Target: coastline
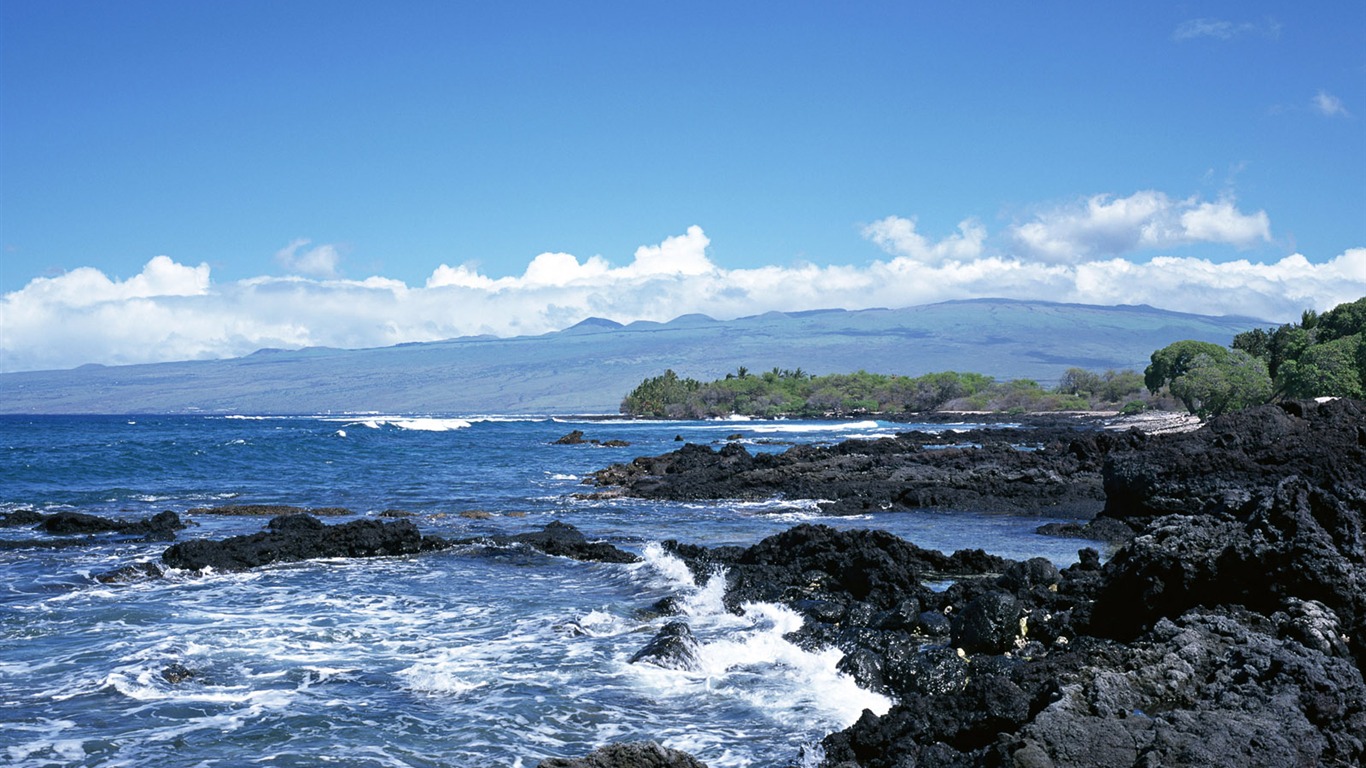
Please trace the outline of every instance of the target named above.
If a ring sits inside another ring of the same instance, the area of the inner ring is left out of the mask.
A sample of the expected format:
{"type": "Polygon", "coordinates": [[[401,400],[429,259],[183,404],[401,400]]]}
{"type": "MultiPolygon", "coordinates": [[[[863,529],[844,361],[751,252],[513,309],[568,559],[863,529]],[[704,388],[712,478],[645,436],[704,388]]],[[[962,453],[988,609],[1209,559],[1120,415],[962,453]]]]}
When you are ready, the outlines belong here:
{"type": "MultiPolygon", "coordinates": [[[[928,564],[923,553],[893,537],[836,533],[818,526],[801,526],[739,552],[671,544],[698,574],[726,567],[729,605],[755,599],[778,599],[805,613],[804,642],[832,644],[844,651],[843,668],[866,686],[890,692],[898,702],[883,716],[866,711],[856,724],[823,740],[819,766],[878,768],[912,765],[1359,764],[1366,755],[1366,553],[1360,548],[1366,509],[1366,403],[1343,400],[1282,402],[1214,419],[1197,428],[1163,418],[1123,419],[1088,446],[1104,451],[1105,506],[1097,518],[1129,529],[1130,539],[1102,566],[1095,551],[1083,549],[1081,563],[1060,571],[1045,562],[975,562],[963,552],[958,566],[928,564]],[[959,577],[945,593],[926,591],[921,580],[927,572],[959,577]]],[[[619,471],[613,480],[640,481],[652,493],[693,470],[656,457],[666,469],[637,460],[637,477],[619,471]]],[[[749,470],[737,445],[718,451],[692,449],[691,456],[742,474],[749,470]]],[[[1089,448],[1073,441],[1067,452],[1084,453],[1089,448]]]]}
{"type": "MultiPolygon", "coordinates": [[[[160,619],[119,640],[144,649],[136,662],[90,658],[91,680],[152,675],[156,696],[191,698],[243,683],[227,647],[211,651],[176,615],[203,590],[254,600],[257,581],[294,585],[271,593],[300,603],[289,624],[336,620],[308,606],[307,594],[394,572],[422,582],[440,571],[486,573],[482,589],[455,590],[476,614],[515,566],[519,575],[558,573],[567,595],[610,587],[616,598],[574,598],[575,608],[530,609],[553,593],[534,587],[482,631],[497,639],[512,625],[544,628],[535,645],[570,655],[596,649],[613,670],[672,683],[731,673],[705,657],[734,640],[717,629],[742,621],[807,655],[826,657],[844,689],[893,702],[861,717],[849,711],[815,729],[765,732],[769,753],[788,755],[824,737],[824,763],[880,768],[903,762],[1131,765],[1146,754],[1175,765],[1216,759],[1201,743],[1221,744],[1245,762],[1348,762],[1361,759],[1361,666],[1366,565],[1360,557],[1366,410],[1361,402],[1288,403],[1212,420],[1197,430],[1172,435],[1103,428],[1105,414],[1022,416],[993,428],[876,434],[840,443],[821,425],[792,447],[735,439],[715,424],[601,427],[599,434],[669,451],[679,431],[702,443],[674,451],[687,461],[672,472],[653,455],[634,460],[650,483],[713,469],[716,491],[743,475],[808,485],[849,501],[854,517],[828,517],[797,498],[778,506],[573,500],[573,486],[614,455],[593,444],[563,444],[554,423],[487,424],[437,434],[384,424],[339,436],[331,423],[214,421],[102,423],[97,435],[139,440],[159,458],[169,435],[193,449],[217,447],[201,461],[216,485],[220,457],[258,451],[267,488],[280,487],[279,445],[321,453],[300,478],[347,454],[388,474],[431,483],[420,467],[480,445],[489,466],[529,464],[509,505],[480,491],[481,512],[457,513],[441,489],[442,508],[378,512],[400,498],[383,489],[354,513],[316,484],[286,507],[249,494],[193,504],[146,499],[142,511],[175,507],[188,517],[133,520],[113,502],[108,520],[53,511],[6,521],[45,529],[16,543],[35,589],[58,577],[79,600],[53,599],[54,620],[75,605],[120,612],[132,604],[160,619]],[[1079,483],[1100,511],[1074,517],[1076,541],[1031,542],[1007,558],[976,550],[998,540],[994,521],[947,546],[904,533],[975,525],[974,519],[1004,520],[1027,535],[1035,503],[1079,483]],[[926,483],[901,513],[882,510],[879,485],[853,482],[887,474],[886,489],[918,478],[926,483]],[[1094,549],[1101,521],[1124,533],[1108,561],[1094,549]],[[996,514],[979,514],[954,492],[1011,502],[996,514]],[[530,493],[542,499],[548,486],[564,497],[523,522],[530,493]],[[760,534],[706,540],[710,518],[727,528],[760,534]],[[544,525],[572,510],[585,535],[544,525]],[[61,575],[72,562],[103,563],[86,574],[61,575]],[[178,645],[186,629],[197,639],[194,651],[178,645]],[[831,486],[833,469],[847,474],[848,486],[831,486]],[[1102,743],[1093,754],[1078,754],[1075,744],[1102,743]],[[640,515],[654,508],[686,522],[640,515]],[[239,579],[225,572],[264,569],[239,579]],[[172,633],[149,644],[141,635],[172,633]]],[[[441,707],[463,710],[502,689],[502,672],[472,668],[440,649],[465,646],[445,607],[421,619],[448,639],[400,660],[366,654],[375,691],[436,684],[441,707]],[[430,676],[459,671],[454,688],[430,676]],[[476,681],[482,693],[454,695],[476,681]]],[[[652,735],[657,713],[642,710],[628,737],[657,735],[662,744],[714,760],[716,744],[693,740],[698,724],[652,735]]],[[[791,697],[805,684],[787,666],[765,664],[735,673],[791,697]]],[[[318,695],[370,695],[343,674],[318,695]]],[[[34,710],[82,722],[85,710],[36,703],[34,710]]],[[[533,759],[569,759],[559,750],[521,753],[533,759]]],[[[82,707],[127,708],[116,695],[82,707]]],[[[603,683],[600,667],[579,680],[590,688],[603,683]]],[[[223,638],[243,629],[238,621],[211,630],[223,638]]],[[[580,756],[601,743],[601,737],[572,747],[580,756]]],[[[459,467],[433,488],[470,474],[459,467]]],[[[303,674],[290,662],[270,674],[303,674]]],[[[365,588],[344,601],[365,606],[365,588]]],[[[559,671],[557,661],[521,670],[559,671]]],[[[347,744],[368,744],[362,729],[347,744]]]]}

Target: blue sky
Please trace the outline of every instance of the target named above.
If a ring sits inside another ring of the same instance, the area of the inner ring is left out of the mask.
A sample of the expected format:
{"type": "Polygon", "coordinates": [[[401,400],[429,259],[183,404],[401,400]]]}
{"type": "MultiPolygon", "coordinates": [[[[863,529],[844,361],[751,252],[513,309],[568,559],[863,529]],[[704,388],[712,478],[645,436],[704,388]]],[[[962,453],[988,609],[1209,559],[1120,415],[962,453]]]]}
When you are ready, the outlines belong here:
{"type": "Polygon", "coordinates": [[[625,321],[701,311],[718,316],[823,306],[885,306],[994,295],[1101,303],[1149,303],[1177,310],[1286,319],[1366,294],[1366,7],[1360,3],[857,3],[82,2],[7,0],[0,9],[1,370],[244,354],[262,346],[368,346],[477,333],[540,333],[597,314],[625,321]]]}

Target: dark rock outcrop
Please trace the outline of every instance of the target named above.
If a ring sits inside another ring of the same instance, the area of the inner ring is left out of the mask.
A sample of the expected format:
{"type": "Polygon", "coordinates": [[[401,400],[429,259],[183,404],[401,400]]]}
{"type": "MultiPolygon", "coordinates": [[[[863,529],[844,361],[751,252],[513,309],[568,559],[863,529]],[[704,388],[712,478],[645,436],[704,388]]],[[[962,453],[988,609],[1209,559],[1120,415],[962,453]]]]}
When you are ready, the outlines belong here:
{"type": "Polygon", "coordinates": [[[589,444],[602,447],[629,447],[631,442],[618,439],[601,440],[597,439],[586,439],[583,431],[576,429],[552,442],[552,444],[559,445],[576,445],[589,444]]]}
{"type": "MultiPolygon", "coordinates": [[[[905,765],[1357,765],[1366,757],[1366,700],[1363,611],[1366,607],[1366,555],[1361,520],[1366,511],[1366,419],[1359,401],[1270,405],[1215,420],[1195,433],[1147,438],[1141,449],[1106,456],[1106,518],[1129,526],[1137,535],[1102,568],[1089,556],[1054,579],[1047,569],[1026,564],[1008,567],[995,586],[1013,591],[1023,622],[1010,654],[995,655],[1002,645],[983,644],[967,657],[972,674],[964,688],[931,693],[898,686],[899,702],[882,718],[867,713],[853,727],[825,739],[826,764],[874,767],[905,765]]],[[[972,606],[994,593],[988,592],[954,607],[955,643],[965,645],[972,606]]]]}
{"type": "MultiPolygon", "coordinates": [[[[1103,567],[1095,550],[1081,550],[1078,564],[1061,570],[1040,559],[1018,562],[927,553],[884,534],[830,531],[803,525],[743,550],[668,545],[695,570],[728,569],[728,604],[738,611],[747,600],[781,600],[807,617],[796,641],[842,648],[841,668],[864,686],[891,694],[897,702],[885,716],[867,712],[852,726],[823,740],[828,768],[919,766],[1360,765],[1366,758],[1366,550],[1363,540],[1366,484],[1366,411],[1359,401],[1268,405],[1215,420],[1197,432],[1157,436],[1121,435],[1074,441],[1068,452],[1091,467],[1103,462],[1107,500],[1101,522],[1129,530],[1129,539],[1103,567]],[[941,593],[922,587],[927,574],[951,574],[958,581],[941,593]]],[[[729,462],[741,473],[753,472],[754,457],[723,451],[701,465],[729,462]]]]}
{"type": "Polygon", "coordinates": [[[854,515],[872,510],[948,507],[981,511],[1058,515],[1090,518],[1103,508],[1102,469],[1104,458],[1111,451],[1129,447],[1142,437],[1074,429],[1053,428],[1037,430],[992,429],[950,434],[905,433],[895,438],[848,441],[829,447],[797,445],[784,452],[751,454],[740,444],[730,443],[717,450],[691,443],[665,455],[639,458],[601,470],[584,481],[601,489],[595,495],[621,495],[678,500],[796,498],[821,499],[827,512],[854,515]],[[1027,444],[1036,450],[1020,451],[1017,444],[1027,444]]]}
{"type": "MultiPolygon", "coordinates": [[[[320,558],[398,556],[444,549],[460,545],[485,545],[491,542],[497,546],[523,545],[547,554],[582,560],[615,563],[637,562],[639,557],[605,542],[591,542],[573,526],[555,520],[539,531],[513,535],[457,540],[422,534],[410,519],[400,519],[388,522],[376,519],[364,519],[331,526],[308,514],[290,514],[270,519],[266,531],[219,540],[199,539],[180,543],[168,548],[162,555],[163,564],[172,568],[199,570],[207,567],[222,571],[238,571],[278,562],[294,562],[320,558]]],[[[126,568],[108,574],[112,579],[126,576],[126,568]]]]}
{"type": "Polygon", "coordinates": [[[663,627],[646,646],[631,657],[630,663],[645,663],[667,669],[695,671],[701,668],[698,643],[688,624],[682,621],[673,621],[663,627]]]}
{"type": "Polygon", "coordinates": [[[1159,624],[1129,644],[1081,638],[1072,647],[1026,663],[983,665],[961,689],[906,696],[882,718],[867,712],[855,725],[825,739],[826,766],[852,764],[875,768],[905,765],[1024,765],[1113,766],[1162,765],[1356,765],[1362,757],[1366,701],[1360,670],[1346,656],[1329,654],[1291,637],[1295,620],[1279,613],[1268,618],[1238,608],[1216,611],[1196,610],[1159,624]]]}
{"type": "Polygon", "coordinates": [[[221,571],[239,571],[277,562],[290,562],[329,557],[368,557],[412,554],[445,545],[444,539],[424,538],[412,522],[405,519],[387,523],[376,520],[360,520],[329,526],[309,515],[293,514],[271,519],[266,531],[217,541],[201,539],[184,542],[172,546],[163,553],[162,560],[168,567],[193,570],[209,567],[221,571]]]}
{"type": "Polygon", "coordinates": [[[46,515],[29,510],[21,510],[7,516],[4,526],[31,525],[46,533],[56,535],[87,535],[103,533],[113,533],[123,535],[141,536],[150,541],[174,539],[177,531],[186,527],[177,514],[171,511],[165,511],[148,518],[132,521],[109,518],[79,512],[67,511],[46,515]]]}
{"type": "Polygon", "coordinates": [[[1103,471],[1106,502],[1099,519],[1119,520],[1137,529],[1166,514],[1221,514],[1246,508],[1254,496],[1273,490],[1286,478],[1297,477],[1316,488],[1362,487],[1366,464],[1366,402],[1341,399],[1326,402],[1294,401],[1257,407],[1217,417],[1197,431],[1149,438],[1140,449],[1107,455],[1103,471]]]}
{"type": "Polygon", "coordinates": [[[163,570],[154,563],[143,561],[93,575],[97,582],[108,584],[123,584],[159,578],[163,576],[163,570]]]}
{"type": "Polygon", "coordinates": [[[582,430],[576,429],[554,441],[553,444],[560,445],[576,445],[586,443],[585,434],[582,430]]]}
{"type": "Polygon", "coordinates": [[[552,521],[540,531],[504,536],[495,536],[491,538],[497,545],[523,544],[550,555],[567,557],[578,560],[614,563],[631,563],[640,561],[639,557],[605,542],[591,542],[574,526],[558,521],[552,521]]]}
{"type": "Polygon", "coordinates": [[[683,752],[663,747],[654,742],[635,742],[604,746],[581,758],[553,758],[540,761],[537,768],[707,768],[705,764],[683,752]]]}
{"type": "Polygon", "coordinates": [[[0,527],[27,526],[35,526],[43,522],[46,516],[32,509],[22,509],[11,512],[0,514],[0,527]]]}

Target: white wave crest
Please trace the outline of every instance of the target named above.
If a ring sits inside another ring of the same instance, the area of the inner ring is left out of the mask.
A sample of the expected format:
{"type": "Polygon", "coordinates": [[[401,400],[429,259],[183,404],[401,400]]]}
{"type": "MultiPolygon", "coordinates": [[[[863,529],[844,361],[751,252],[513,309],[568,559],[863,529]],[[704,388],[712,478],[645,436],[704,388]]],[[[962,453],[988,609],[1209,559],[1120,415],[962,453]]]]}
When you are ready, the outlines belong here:
{"type": "Polygon", "coordinates": [[[453,695],[463,694],[484,686],[485,682],[468,679],[464,674],[466,665],[452,662],[451,660],[440,660],[429,662],[420,662],[398,672],[397,676],[405,682],[407,688],[416,692],[453,695]]]}
{"type": "Polygon", "coordinates": [[[695,587],[695,583],[692,573],[684,561],[676,556],[665,551],[662,545],[657,542],[650,542],[643,549],[644,566],[664,580],[665,585],[678,589],[691,589],[695,587]]]}
{"type": "Polygon", "coordinates": [[[347,420],[349,424],[367,427],[373,429],[379,429],[387,426],[410,431],[443,432],[469,428],[473,423],[467,419],[449,418],[411,417],[385,417],[353,421],[347,420]]]}
{"type": "Polygon", "coordinates": [[[865,708],[881,715],[889,710],[892,702],[888,697],[860,688],[853,679],[836,668],[844,654],[834,647],[808,652],[784,637],[800,628],[804,619],[794,611],[778,604],[745,603],[742,616],[706,613],[712,606],[703,600],[693,605],[692,623],[699,638],[697,670],[674,670],[648,665],[630,665],[632,675],[654,695],[665,697],[723,697],[742,701],[776,721],[798,727],[810,727],[813,718],[831,729],[845,728],[858,719],[865,708]]]}
{"type": "Polygon", "coordinates": [[[881,425],[877,421],[866,420],[855,422],[841,422],[825,424],[793,424],[773,423],[754,426],[750,427],[750,431],[760,433],[795,433],[818,432],[836,432],[879,429],[881,425]]]}

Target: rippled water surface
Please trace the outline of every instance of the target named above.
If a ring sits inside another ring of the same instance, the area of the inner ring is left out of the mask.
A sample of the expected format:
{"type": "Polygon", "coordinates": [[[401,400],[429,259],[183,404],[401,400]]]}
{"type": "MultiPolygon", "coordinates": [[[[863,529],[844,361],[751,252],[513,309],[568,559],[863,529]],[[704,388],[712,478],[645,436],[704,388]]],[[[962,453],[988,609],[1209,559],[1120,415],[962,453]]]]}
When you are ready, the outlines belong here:
{"type": "Polygon", "coordinates": [[[979,515],[967,509],[825,518],[811,502],[674,503],[582,499],[581,477],[610,463],[672,450],[684,441],[713,444],[739,432],[750,450],[782,451],[790,444],[892,434],[905,426],[874,422],[639,422],[513,418],[284,417],[152,417],[0,417],[0,511],[72,509],[129,520],[172,509],[193,523],[179,538],[228,536],[260,530],[265,519],[187,513],[190,509],[238,502],[347,507],[359,517],[403,509],[427,533],[455,536],[527,531],[558,519],[645,557],[638,565],[587,564],[515,549],[466,548],[411,557],[303,562],[236,574],[169,574],[168,578],[117,586],[98,583],[92,575],[159,556],[166,545],[102,536],[55,548],[53,538],[22,528],[0,528],[0,724],[0,755],[13,765],[532,766],[545,757],[581,755],[606,742],[649,738],[692,752],[712,766],[782,766],[799,762],[809,744],[887,702],[836,672],[838,651],[808,653],[782,639],[801,619],[778,605],[751,605],[741,617],[722,610],[718,580],[696,585],[680,562],[662,553],[656,542],[670,538],[708,545],[750,544],[799,522],[888,529],[926,548],[978,547],[1011,557],[1047,556],[1062,564],[1075,560],[1077,543],[1034,535],[1042,520],[979,515]],[[680,596],[702,647],[702,670],[683,672],[627,663],[665,621],[643,611],[666,596],[680,596]],[[551,444],[574,428],[590,439],[631,441],[630,448],[551,444]],[[190,679],[171,683],[162,672],[175,664],[193,672],[190,679]]]}

